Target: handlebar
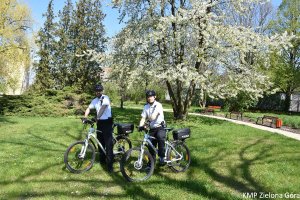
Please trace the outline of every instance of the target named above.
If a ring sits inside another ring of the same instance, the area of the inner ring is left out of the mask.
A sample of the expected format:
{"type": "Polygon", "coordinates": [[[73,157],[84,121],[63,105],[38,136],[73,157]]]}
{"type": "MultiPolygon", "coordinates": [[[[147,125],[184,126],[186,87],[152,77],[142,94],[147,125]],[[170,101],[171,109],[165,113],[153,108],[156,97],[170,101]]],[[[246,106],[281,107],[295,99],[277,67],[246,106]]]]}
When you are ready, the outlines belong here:
{"type": "Polygon", "coordinates": [[[82,123],[85,124],[93,125],[96,121],[95,118],[90,119],[82,118],[81,119],[82,123]]]}
{"type": "MultiPolygon", "coordinates": [[[[136,127],[138,130],[147,132],[151,129],[147,126],[145,126],[139,127],[141,126],[136,126],[136,127]]],[[[169,132],[173,130],[175,128],[170,128],[164,127],[164,130],[167,132],[169,132]]]]}

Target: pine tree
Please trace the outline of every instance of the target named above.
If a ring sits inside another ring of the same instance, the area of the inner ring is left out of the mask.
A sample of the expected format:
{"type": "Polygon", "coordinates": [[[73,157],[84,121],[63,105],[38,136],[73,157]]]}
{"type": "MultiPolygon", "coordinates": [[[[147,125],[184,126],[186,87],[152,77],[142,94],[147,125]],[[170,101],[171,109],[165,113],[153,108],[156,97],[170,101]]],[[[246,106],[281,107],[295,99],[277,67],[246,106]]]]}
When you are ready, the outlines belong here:
{"type": "MultiPolygon", "coordinates": [[[[101,10],[101,0],[79,0],[76,6],[76,9],[74,17],[74,23],[72,28],[74,35],[73,35],[75,55],[81,55],[88,50],[93,50],[97,52],[105,52],[105,44],[107,40],[105,37],[105,32],[103,22],[105,15],[101,10]]],[[[86,56],[82,56],[73,58],[72,67],[72,72],[73,74],[72,81],[80,90],[84,91],[96,82],[100,81],[101,66],[95,61],[90,61],[90,57],[86,56]]]]}
{"type": "Polygon", "coordinates": [[[50,0],[48,5],[47,12],[42,16],[46,16],[46,20],[43,26],[38,33],[38,37],[36,41],[39,49],[37,53],[40,59],[38,63],[35,64],[36,76],[35,88],[42,91],[46,89],[55,88],[55,73],[60,69],[55,68],[55,62],[54,58],[55,50],[55,41],[56,23],[54,22],[53,1],[54,0],[50,0]]]}
{"type": "Polygon", "coordinates": [[[73,11],[73,5],[71,0],[67,0],[64,7],[62,11],[59,11],[58,17],[59,17],[58,25],[58,29],[56,33],[56,38],[57,36],[58,40],[56,47],[55,60],[56,65],[59,69],[58,73],[56,75],[57,82],[60,88],[70,85],[70,78],[72,71],[70,70],[71,66],[71,62],[75,55],[73,43],[72,38],[72,31],[71,27],[73,22],[72,23],[73,11]]]}

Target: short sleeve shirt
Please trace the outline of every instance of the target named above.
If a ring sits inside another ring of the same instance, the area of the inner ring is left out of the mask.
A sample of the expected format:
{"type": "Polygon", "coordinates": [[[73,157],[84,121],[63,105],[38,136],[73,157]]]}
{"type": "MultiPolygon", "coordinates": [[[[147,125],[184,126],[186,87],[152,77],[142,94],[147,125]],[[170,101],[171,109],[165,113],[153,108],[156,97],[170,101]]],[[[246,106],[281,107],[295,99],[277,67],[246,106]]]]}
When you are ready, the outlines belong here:
{"type": "Polygon", "coordinates": [[[104,95],[103,94],[100,98],[96,97],[98,98],[93,99],[89,106],[90,109],[96,109],[97,115],[97,119],[100,120],[105,120],[112,117],[111,110],[110,100],[108,96],[104,95]],[[107,107],[104,111],[101,117],[98,116],[98,114],[102,106],[105,106],[103,105],[107,105],[107,107]]]}
{"type": "Polygon", "coordinates": [[[153,113],[157,111],[159,114],[155,120],[150,121],[150,128],[155,128],[161,126],[161,123],[164,122],[164,117],[162,104],[156,101],[151,105],[149,103],[145,105],[143,110],[141,116],[147,120],[149,120],[149,118],[153,113]]]}

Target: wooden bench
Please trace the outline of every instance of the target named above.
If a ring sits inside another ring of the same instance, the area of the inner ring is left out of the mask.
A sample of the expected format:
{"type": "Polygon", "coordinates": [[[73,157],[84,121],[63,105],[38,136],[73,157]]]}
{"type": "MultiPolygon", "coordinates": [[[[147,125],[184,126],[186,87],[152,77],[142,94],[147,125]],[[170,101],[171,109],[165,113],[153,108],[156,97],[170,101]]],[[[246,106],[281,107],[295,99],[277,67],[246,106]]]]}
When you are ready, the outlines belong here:
{"type": "Polygon", "coordinates": [[[238,120],[240,120],[238,119],[243,120],[243,113],[242,112],[232,111],[231,112],[226,114],[225,117],[226,118],[228,118],[233,119],[233,115],[234,116],[236,117],[234,119],[238,120]]]}
{"type": "Polygon", "coordinates": [[[215,110],[217,109],[221,109],[221,106],[209,106],[203,110],[202,113],[210,113],[214,115],[215,114],[215,110]]]}
{"type": "Polygon", "coordinates": [[[256,123],[257,124],[268,126],[272,127],[273,128],[280,128],[282,125],[282,120],[277,117],[264,115],[263,117],[258,117],[256,123]]]}
{"type": "Polygon", "coordinates": [[[206,108],[201,112],[204,113],[210,113],[214,115],[215,114],[215,110],[210,108],[206,108]]]}
{"type": "Polygon", "coordinates": [[[221,109],[221,106],[209,106],[206,108],[211,109],[221,109]]]}

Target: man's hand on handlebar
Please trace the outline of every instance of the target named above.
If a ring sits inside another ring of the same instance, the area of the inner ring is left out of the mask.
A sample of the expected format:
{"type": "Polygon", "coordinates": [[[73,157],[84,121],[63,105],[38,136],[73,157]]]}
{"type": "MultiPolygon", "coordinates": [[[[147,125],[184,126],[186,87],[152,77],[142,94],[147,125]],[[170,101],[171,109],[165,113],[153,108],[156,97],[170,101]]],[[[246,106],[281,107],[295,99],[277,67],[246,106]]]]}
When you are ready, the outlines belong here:
{"type": "Polygon", "coordinates": [[[81,119],[83,124],[87,123],[87,117],[86,119],[85,117],[81,119]]]}
{"type": "Polygon", "coordinates": [[[144,129],[145,131],[145,127],[143,126],[139,126],[138,129],[139,132],[143,131],[144,129]]]}

